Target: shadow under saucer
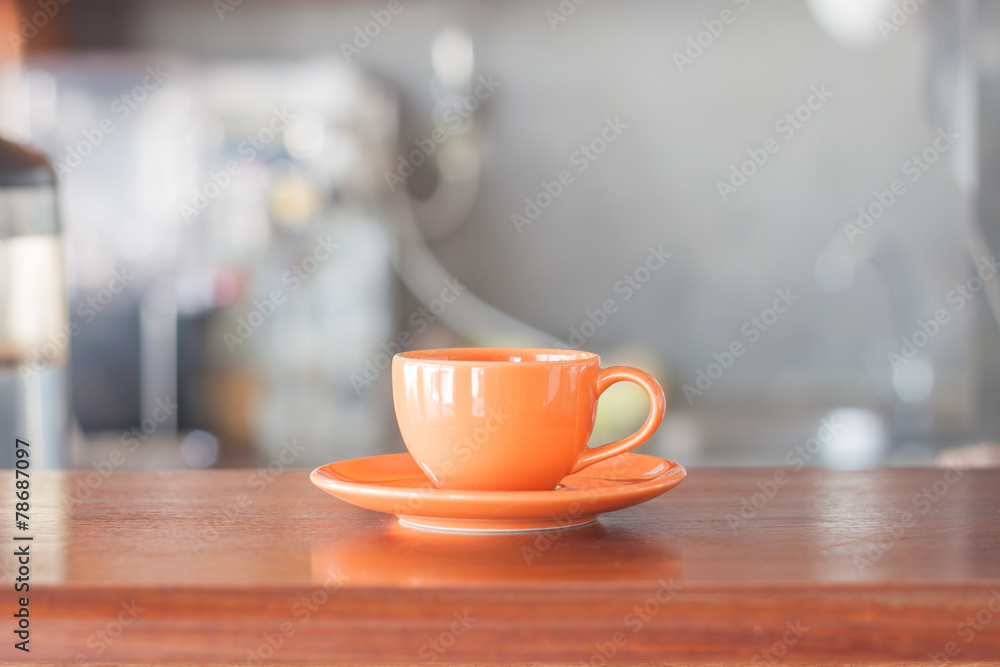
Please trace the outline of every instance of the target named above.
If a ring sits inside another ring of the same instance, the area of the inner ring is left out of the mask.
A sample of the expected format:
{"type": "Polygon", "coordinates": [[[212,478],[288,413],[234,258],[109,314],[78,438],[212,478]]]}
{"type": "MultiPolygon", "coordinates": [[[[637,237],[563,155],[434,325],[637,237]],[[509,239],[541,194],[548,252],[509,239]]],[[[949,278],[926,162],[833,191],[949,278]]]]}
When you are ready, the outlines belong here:
{"type": "Polygon", "coordinates": [[[682,569],[680,551],[664,540],[643,532],[598,521],[581,527],[552,532],[472,535],[436,533],[414,530],[394,522],[377,531],[348,535],[312,544],[312,573],[314,581],[323,581],[332,570],[344,574],[349,586],[434,587],[463,586],[472,583],[500,584],[623,581],[645,582],[680,576],[682,569]]]}

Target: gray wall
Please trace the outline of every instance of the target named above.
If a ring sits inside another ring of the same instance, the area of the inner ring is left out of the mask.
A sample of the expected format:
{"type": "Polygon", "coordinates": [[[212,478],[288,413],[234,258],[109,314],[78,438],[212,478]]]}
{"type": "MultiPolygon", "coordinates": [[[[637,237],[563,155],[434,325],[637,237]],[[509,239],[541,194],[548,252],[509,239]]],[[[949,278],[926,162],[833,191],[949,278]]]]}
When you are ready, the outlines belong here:
{"type": "MultiPolygon", "coordinates": [[[[469,29],[476,45],[476,71],[503,82],[481,116],[490,142],[482,192],[472,218],[456,233],[433,244],[442,261],[479,295],[499,307],[561,338],[613,292],[616,281],[643,262],[649,245],[662,245],[674,256],[637,295],[620,309],[586,346],[600,351],[637,341],[663,358],[678,382],[689,381],[732,341],[749,343],[740,326],[772,302],[775,288],[789,288],[801,298],[703,397],[707,403],[778,398],[791,402],[867,404],[886,400],[890,367],[884,354],[945,303],[945,294],[971,271],[961,231],[965,215],[950,163],[964,148],[958,146],[912,184],[901,171],[907,158],[932,144],[936,128],[951,122],[947,105],[929,104],[928,65],[940,58],[929,30],[936,9],[926,6],[887,39],[864,49],[847,48],[824,34],[803,2],[753,0],[744,12],[730,2],[587,2],[553,32],[544,14],[557,2],[411,2],[355,60],[399,88],[418,137],[429,132],[430,40],[444,24],[469,29]],[[896,178],[906,179],[907,191],[856,245],[845,244],[842,226],[896,178]],[[509,217],[562,169],[573,169],[576,180],[536,222],[518,234],[509,217]],[[715,185],[769,137],[776,137],[781,149],[736,193],[723,203],[715,185]],[[832,293],[822,290],[813,272],[819,255],[830,247],[856,257],[854,280],[846,290],[832,293]],[[671,56],[726,7],[737,17],[691,66],[679,73],[671,56]],[[569,155],[597,134],[609,115],[629,124],[621,137],[583,173],[576,173],[569,155]],[[775,131],[775,122],[807,100],[811,86],[825,86],[834,95],[789,139],[775,131]]],[[[134,18],[135,47],[184,50],[207,56],[297,57],[333,51],[384,2],[304,3],[246,0],[221,20],[209,3],[147,3],[134,18]]],[[[971,308],[956,314],[931,344],[938,402],[960,409],[968,397],[971,308]]]]}

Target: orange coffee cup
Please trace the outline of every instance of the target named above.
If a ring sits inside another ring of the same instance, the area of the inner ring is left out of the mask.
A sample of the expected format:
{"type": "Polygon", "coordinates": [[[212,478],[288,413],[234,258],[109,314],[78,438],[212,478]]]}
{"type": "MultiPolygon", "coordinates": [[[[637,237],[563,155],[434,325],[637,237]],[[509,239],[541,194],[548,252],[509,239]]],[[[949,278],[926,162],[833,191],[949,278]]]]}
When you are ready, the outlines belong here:
{"type": "Polygon", "coordinates": [[[601,369],[598,355],[583,351],[529,348],[455,348],[406,352],[395,355],[392,361],[393,400],[398,423],[406,448],[437,488],[449,489],[516,490],[552,490],[563,478],[588,466],[638,447],[656,431],[663,417],[666,399],[656,379],[639,369],[620,366],[601,369]],[[594,426],[598,398],[607,387],[626,379],[643,387],[651,402],[650,414],[639,430],[627,438],[596,448],[586,447],[594,426]]]}

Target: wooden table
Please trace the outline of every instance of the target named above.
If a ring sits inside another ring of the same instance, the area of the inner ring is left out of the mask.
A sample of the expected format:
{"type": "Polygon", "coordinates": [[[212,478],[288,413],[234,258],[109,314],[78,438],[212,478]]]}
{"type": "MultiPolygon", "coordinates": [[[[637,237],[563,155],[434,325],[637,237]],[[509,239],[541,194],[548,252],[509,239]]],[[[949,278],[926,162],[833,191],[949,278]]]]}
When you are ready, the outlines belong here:
{"type": "Polygon", "coordinates": [[[808,469],[694,469],[678,488],[647,504],[603,517],[597,525],[555,533],[489,537],[424,533],[398,526],[393,518],[346,505],[315,489],[299,469],[274,474],[243,470],[183,472],[33,473],[30,530],[13,529],[13,473],[0,473],[3,518],[3,625],[0,659],[60,662],[361,662],[368,663],[557,662],[867,662],[1000,660],[1000,470],[959,472],[938,469],[831,472],[808,469]],[[30,655],[14,649],[12,613],[17,610],[15,545],[30,544],[30,655]]]}

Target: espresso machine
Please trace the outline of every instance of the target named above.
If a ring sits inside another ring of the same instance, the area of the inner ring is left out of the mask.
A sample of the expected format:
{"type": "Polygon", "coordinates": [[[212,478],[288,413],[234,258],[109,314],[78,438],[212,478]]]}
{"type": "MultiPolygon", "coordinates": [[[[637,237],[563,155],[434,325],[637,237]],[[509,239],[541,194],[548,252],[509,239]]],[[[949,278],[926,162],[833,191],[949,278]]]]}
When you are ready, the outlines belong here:
{"type": "Polygon", "coordinates": [[[28,443],[31,467],[55,469],[67,466],[69,413],[68,388],[68,364],[71,339],[75,333],[69,321],[54,169],[45,157],[22,146],[0,139],[0,467],[12,468],[15,461],[15,442],[18,438],[28,443]]]}

